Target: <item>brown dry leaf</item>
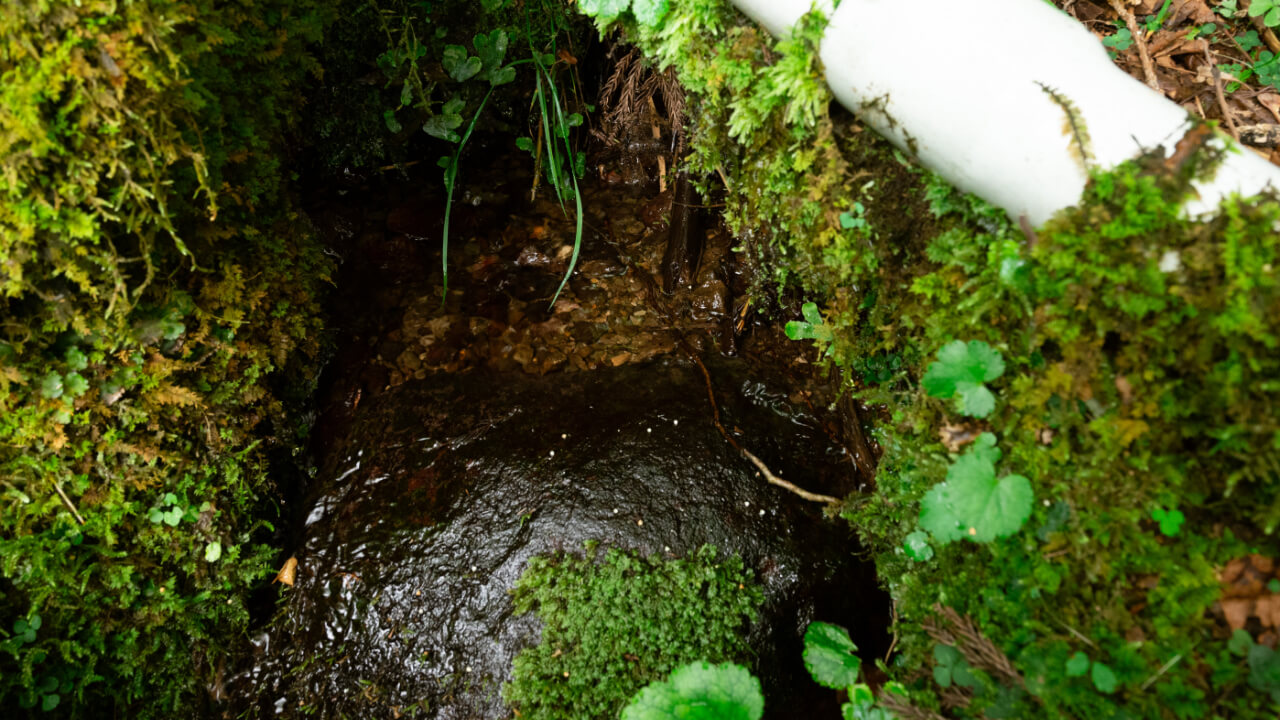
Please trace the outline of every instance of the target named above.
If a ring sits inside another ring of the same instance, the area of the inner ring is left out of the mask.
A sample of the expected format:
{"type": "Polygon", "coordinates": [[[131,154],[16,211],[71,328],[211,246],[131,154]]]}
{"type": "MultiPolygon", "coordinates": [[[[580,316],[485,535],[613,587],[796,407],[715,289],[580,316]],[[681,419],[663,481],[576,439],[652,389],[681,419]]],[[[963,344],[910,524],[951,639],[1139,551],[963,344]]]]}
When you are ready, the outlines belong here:
{"type": "Polygon", "coordinates": [[[1232,630],[1243,629],[1252,612],[1254,604],[1253,599],[1224,599],[1219,602],[1227,623],[1232,630]]]}
{"type": "Polygon", "coordinates": [[[975,441],[982,430],[969,424],[946,424],[939,431],[940,439],[949,452],[957,453],[965,446],[975,441]]]}
{"type": "Polygon", "coordinates": [[[1280,94],[1272,93],[1260,93],[1255,99],[1273,115],[1278,123],[1280,121],[1280,94]]]}
{"type": "Polygon", "coordinates": [[[295,580],[298,561],[295,556],[291,556],[284,564],[277,575],[275,581],[286,585],[293,586],[295,580]]]}
{"type": "Polygon", "coordinates": [[[1132,385],[1124,375],[1117,375],[1114,380],[1115,386],[1121,396],[1122,404],[1127,405],[1132,401],[1133,395],[1132,385]]]}
{"type": "Polygon", "coordinates": [[[1258,598],[1255,602],[1254,613],[1259,619],[1262,625],[1266,627],[1280,628],[1280,595],[1274,594],[1270,594],[1258,598]]]}

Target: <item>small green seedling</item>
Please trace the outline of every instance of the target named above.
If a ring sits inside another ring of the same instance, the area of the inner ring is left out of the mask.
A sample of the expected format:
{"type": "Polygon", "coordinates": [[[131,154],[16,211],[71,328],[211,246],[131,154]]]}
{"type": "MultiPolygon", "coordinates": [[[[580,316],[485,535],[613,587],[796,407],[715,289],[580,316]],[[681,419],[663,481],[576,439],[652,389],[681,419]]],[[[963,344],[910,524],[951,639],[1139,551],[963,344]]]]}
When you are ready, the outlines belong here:
{"type": "Polygon", "coordinates": [[[13,625],[15,641],[16,639],[19,645],[33,643],[42,624],[42,618],[37,614],[28,619],[20,618],[14,621],[13,625]]]}
{"type": "Polygon", "coordinates": [[[918,530],[909,534],[905,539],[903,547],[907,555],[912,559],[918,561],[929,561],[934,555],[934,551],[928,542],[928,534],[922,531],[918,530]]]}
{"type": "Polygon", "coordinates": [[[1172,537],[1178,535],[1185,518],[1182,512],[1178,510],[1167,510],[1161,507],[1151,510],[1151,518],[1159,524],[1160,533],[1168,537],[1172,537]]]}
{"type": "Polygon", "coordinates": [[[947,688],[953,685],[966,688],[973,689],[979,685],[978,677],[974,675],[970,666],[958,649],[952,646],[940,644],[936,644],[933,651],[935,666],[933,670],[933,676],[935,681],[940,687],[947,688]]]}
{"type": "Polygon", "coordinates": [[[962,414],[977,417],[986,417],[995,409],[995,397],[985,384],[998,378],[1003,374],[1005,367],[1001,353],[983,341],[967,341],[956,340],[939,349],[937,362],[931,363],[922,380],[923,387],[931,397],[946,399],[955,398],[955,409],[962,414]]]}
{"type": "Polygon", "coordinates": [[[834,338],[834,333],[830,326],[826,325],[815,303],[807,302],[802,305],[802,314],[806,320],[802,321],[789,321],[785,327],[785,332],[788,338],[793,340],[812,339],[820,343],[828,344],[825,355],[830,355],[832,351],[830,344],[834,338]]]}
{"type": "Polygon", "coordinates": [[[1264,24],[1268,27],[1275,27],[1280,26],[1280,0],[1253,0],[1248,9],[1248,14],[1250,18],[1262,17],[1264,24]]]}
{"type": "Polygon", "coordinates": [[[920,525],[941,543],[946,544],[963,538],[975,542],[990,542],[999,537],[1006,537],[1020,530],[1030,516],[1034,498],[1030,482],[1026,477],[1011,474],[997,479],[995,465],[1002,456],[993,433],[982,433],[966,452],[958,457],[948,470],[946,479],[929,490],[921,504],[920,525]]]}
{"type": "Polygon", "coordinates": [[[864,217],[866,209],[862,203],[858,202],[854,202],[852,209],[839,215],[840,228],[848,230],[853,229],[861,230],[868,228],[868,222],[864,217]]]}
{"type": "Polygon", "coordinates": [[[1081,677],[1088,673],[1095,688],[1105,694],[1111,694],[1115,692],[1118,686],[1118,681],[1112,669],[1104,663],[1090,660],[1084,652],[1077,651],[1065,662],[1065,669],[1067,677],[1081,677]]]}
{"type": "Polygon", "coordinates": [[[667,680],[653,682],[636,694],[622,712],[621,720],[670,720],[676,718],[687,720],[760,720],[763,714],[764,701],[759,681],[745,667],[732,663],[712,664],[705,662],[695,662],[677,668],[667,680]]]}
{"type": "Polygon", "coordinates": [[[164,495],[161,503],[151,509],[148,518],[152,523],[158,524],[163,523],[175,528],[181,521],[185,514],[184,509],[179,505],[177,496],[171,492],[164,495]]]}

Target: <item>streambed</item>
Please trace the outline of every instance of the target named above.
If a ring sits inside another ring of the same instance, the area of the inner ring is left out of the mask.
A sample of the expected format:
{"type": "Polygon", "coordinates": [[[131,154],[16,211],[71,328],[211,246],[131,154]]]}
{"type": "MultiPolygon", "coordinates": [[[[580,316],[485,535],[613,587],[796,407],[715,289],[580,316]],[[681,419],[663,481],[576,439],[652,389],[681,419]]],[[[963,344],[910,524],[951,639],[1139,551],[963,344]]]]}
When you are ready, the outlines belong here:
{"type": "Polygon", "coordinates": [[[234,704],[251,716],[511,718],[498,693],[516,653],[539,639],[536,616],[513,617],[509,592],[531,555],[581,550],[587,541],[664,557],[686,556],[707,542],[742,557],[764,585],[766,601],[749,638],[773,717],[836,708],[835,696],[806,680],[799,641],[807,622],[820,619],[848,625],[861,648],[884,652],[887,603],[844,521],[766,481],[725,436],[748,448],[775,473],[813,492],[844,496],[862,482],[860,428],[830,411],[830,382],[804,358],[808,348],[789,342],[734,301],[750,269],[735,266],[725,233],[710,228],[689,280],[670,295],[660,291],[670,196],[637,186],[603,186],[585,191],[589,223],[578,271],[554,305],[549,302],[564,268],[571,228],[558,207],[520,198],[528,180],[515,165],[494,170],[486,193],[466,196],[455,210],[455,247],[445,302],[437,248],[440,197],[429,184],[382,183],[331,201],[318,216],[344,263],[335,315],[344,337],[329,375],[316,434],[318,470],[297,508],[294,579],[275,617],[256,634],[242,670],[228,683],[234,704]]]}

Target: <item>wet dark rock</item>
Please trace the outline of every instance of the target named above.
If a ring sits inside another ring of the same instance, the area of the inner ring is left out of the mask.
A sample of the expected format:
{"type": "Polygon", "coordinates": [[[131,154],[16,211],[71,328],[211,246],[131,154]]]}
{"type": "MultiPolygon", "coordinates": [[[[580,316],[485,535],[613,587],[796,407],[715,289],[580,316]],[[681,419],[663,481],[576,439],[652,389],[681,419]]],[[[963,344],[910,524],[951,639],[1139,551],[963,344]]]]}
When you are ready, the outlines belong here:
{"type": "MultiPolygon", "coordinates": [[[[510,718],[498,694],[516,653],[539,638],[535,616],[513,617],[509,591],[531,555],[581,548],[587,539],[646,553],[684,556],[706,542],[742,556],[766,586],[766,605],[750,639],[764,683],[769,717],[796,717],[808,712],[837,713],[834,694],[807,681],[801,660],[801,635],[809,620],[820,619],[848,625],[868,657],[884,650],[887,607],[869,567],[860,563],[847,524],[822,517],[819,508],[765,482],[716,430],[699,368],[669,361],[542,377],[478,372],[431,375],[361,402],[350,431],[329,449],[297,549],[297,577],[275,622],[259,637],[233,692],[249,716],[396,717],[416,704],[430,709],[419,718],[510,718]]],[[[710,365],[724,426],[777,474],[816,492],[840,495],[851,489],[850,464],[817,422],[766,380],[753,377],[743,361],[718,360],[710,365]]]]}

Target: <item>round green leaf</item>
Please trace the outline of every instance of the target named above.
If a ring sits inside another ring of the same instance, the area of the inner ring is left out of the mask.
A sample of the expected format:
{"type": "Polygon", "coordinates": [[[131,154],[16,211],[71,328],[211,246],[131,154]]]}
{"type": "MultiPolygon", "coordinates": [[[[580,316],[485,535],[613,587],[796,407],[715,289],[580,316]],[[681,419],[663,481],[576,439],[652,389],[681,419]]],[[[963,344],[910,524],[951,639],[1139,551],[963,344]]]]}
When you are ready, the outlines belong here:
{"type": "Polygon", "coordinates": [[[1085,653],[1077,651],[1066,662],[1065,667],[1067,676],[1072,677],[1079,677],[1084,675],[1088,670],[1090,663],[1089,659],[1085,653]]]}
{"type": "Polygon", "coordinates": [[[221,558],[222,550],[221,545],[219,541],[214,541],[207,544],[205,552],[205,560],[212,563],[217,561],[221,558]]]}
{"type": "Polygon", "coordinates": [[[1094,662],[1092,666],[1091,677],[1093,683],[1096,689],[1103,693],[1108,694],[1115,692],[1118,682],[1114,672],[1106,664],[1099,662],[1094,662]]]}
{"type": "Polygon", "coordinates": [[[760,720],[763,714],[764,701],[759,682],[747,669],[732,663],[713,665],[704,661],[685,665],[675,670],[667,680],[652,683],[640,691],[624,709],[621,716],[622,720],[760,720]]]}
{"type": "Polygon", "coordinates": [[[804,638],[805,647],[803,656],[806,667],[816,682],[827,687],[835,689],[843,689],[856,684],[860,666],[860,660],[854,653],[857,649],[845,628],[823,622],[813,622],[808,626],[804,638]]]}
{"type": "Polygon", "coordinates": [[[54,692],[43,696],[43,699],[41,705],[41,709],[46,712],[54,710],[59,704],[60,700],[60,696],[54,692]]]}
{"type": "Polygon", "coordinates": [[[41,392],[42,396],[48,399],[55,399],[60,397],[63,393],[64,389],[62,377],[56,372],[50,371],[43,379],[41,385],[41,392]]]}
{"type": "Polygon", "coordinates": [[[918,561],[926,561],[931,559],[934,555],[933,549],[928,542],[928,534],[922,531],[918,530],[911,533],[905,538],[904,545],[904,549],[909,557],[918,561]]]}

